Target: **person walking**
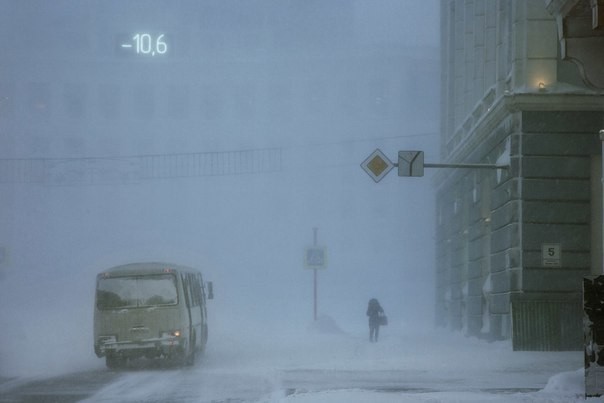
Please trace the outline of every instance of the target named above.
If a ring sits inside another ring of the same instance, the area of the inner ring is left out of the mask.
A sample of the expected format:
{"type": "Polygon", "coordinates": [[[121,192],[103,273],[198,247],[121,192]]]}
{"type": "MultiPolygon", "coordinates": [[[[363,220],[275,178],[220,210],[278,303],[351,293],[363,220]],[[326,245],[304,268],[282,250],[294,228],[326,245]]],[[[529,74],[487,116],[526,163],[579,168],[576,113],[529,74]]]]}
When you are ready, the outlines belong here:
{"type": "Polygon", "coordinates": [[[380,317],[384,315],[384,311],[376,298],[371,298],[368,304],[367,313],[366,313],[369,318],[369,327],[370,335],[369,333],[370,342],[376,342],[378,341],[380,321],[380,317]]]}

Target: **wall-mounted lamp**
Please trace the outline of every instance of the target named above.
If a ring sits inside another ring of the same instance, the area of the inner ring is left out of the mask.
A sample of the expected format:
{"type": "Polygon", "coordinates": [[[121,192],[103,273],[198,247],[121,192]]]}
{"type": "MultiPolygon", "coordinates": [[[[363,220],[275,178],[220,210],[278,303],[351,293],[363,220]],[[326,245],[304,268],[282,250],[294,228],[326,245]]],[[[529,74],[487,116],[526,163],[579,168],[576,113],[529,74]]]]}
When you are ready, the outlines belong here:
{"type": "Polygon", "coordinates": [[[539,81],[538,86],[539,91],[545,91],[547,90],[546,86],[544,82],[540,82],[539,81]]]}

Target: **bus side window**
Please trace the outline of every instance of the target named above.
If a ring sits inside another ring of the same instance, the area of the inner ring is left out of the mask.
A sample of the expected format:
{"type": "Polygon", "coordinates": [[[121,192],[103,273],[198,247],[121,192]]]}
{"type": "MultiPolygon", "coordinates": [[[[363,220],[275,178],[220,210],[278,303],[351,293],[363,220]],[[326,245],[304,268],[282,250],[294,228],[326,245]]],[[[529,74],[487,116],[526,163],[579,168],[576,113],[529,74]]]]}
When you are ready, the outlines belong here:
{"type": "Polygon", "coordinates": [[[195,282],[200,304],[201,310],[200,308],[201,314],[202,322],[206,323],[205,322],[207,315],[205,303],[206,300],[205,295],[205,291],[203,285],[203,279],[201,274],[197,273],[195,277],[195,282]]]}
{"type": "Polygon", "coordinates": [[[187,274],[187,278],[189,287],[189,291],[191,298],[191,306],[197,306],[201,305],[201,301],[199,297],[198,289],[197,285],[196,276],[193,274],[188,273],[190,274],[187,274]]]}
{"type": "Polygon", "coordinates": [[[198,274],[197,282],[198,282],[200,298],[202,302],[205,302],[206,298],[205,292],[205,288],[203,284],[203,279],[201,274],[198,274]]]}
{"type": "Polygon", "coordinates": [[[192,277],[193,292],[195,296],[195,300],[196,300],[198,306],[203,304],[202,303],[203,299],[202,298],[201,291],[201,287],[199,277],[199,275],[192,277]]]}
{"type": "Polygon", "coordinates": [[[191,305],[190,292],[190,283],[187,276],[188,275],[182,274],[181,277],[186,305],[188,307],[192,306],[191,305]]]}
{"type": "Polygon", "coordinates": [[[200,296],[202,301],[205,301],[206,299],[206,293],[203,281],[202,275],[198,273],[197,280],[199,282],[200,288],[200,296]]]}

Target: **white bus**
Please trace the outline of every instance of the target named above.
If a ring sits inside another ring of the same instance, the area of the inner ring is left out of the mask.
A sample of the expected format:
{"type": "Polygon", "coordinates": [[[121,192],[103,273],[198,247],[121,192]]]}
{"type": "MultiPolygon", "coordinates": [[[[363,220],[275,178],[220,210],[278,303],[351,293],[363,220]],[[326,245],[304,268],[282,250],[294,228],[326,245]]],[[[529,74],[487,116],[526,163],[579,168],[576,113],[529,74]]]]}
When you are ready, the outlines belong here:
{"type": "Polygon", "coordinates": [[[97,275],[94,315],[94,347],[97,357],[106,357],[106,365],[110,368],[117,368],[125,365],[129,359],[142,357],[153,358],[164,358],[179,364],[193,365],[197,353],[204,351],[208,336],[206,299],[212,299],[212,284],[203,282],[202,274],[194,269],[182,266],[164,263],[133,263],[114,267],[97,275]]]}

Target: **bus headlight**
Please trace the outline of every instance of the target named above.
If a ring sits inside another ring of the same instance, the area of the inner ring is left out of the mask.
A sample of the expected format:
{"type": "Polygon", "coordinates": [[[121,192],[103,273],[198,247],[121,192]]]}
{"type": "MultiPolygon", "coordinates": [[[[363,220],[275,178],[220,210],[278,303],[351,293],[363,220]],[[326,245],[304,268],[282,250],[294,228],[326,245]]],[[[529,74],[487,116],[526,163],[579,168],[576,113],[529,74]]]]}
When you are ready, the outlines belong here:
{"type": "Polygon", "coordinates": [[[163,338],[179,338],[181,335],[181,331],[179,330],[171,330],[173,331],[169,331],[161,332],[160,337],[163,338]]]}

